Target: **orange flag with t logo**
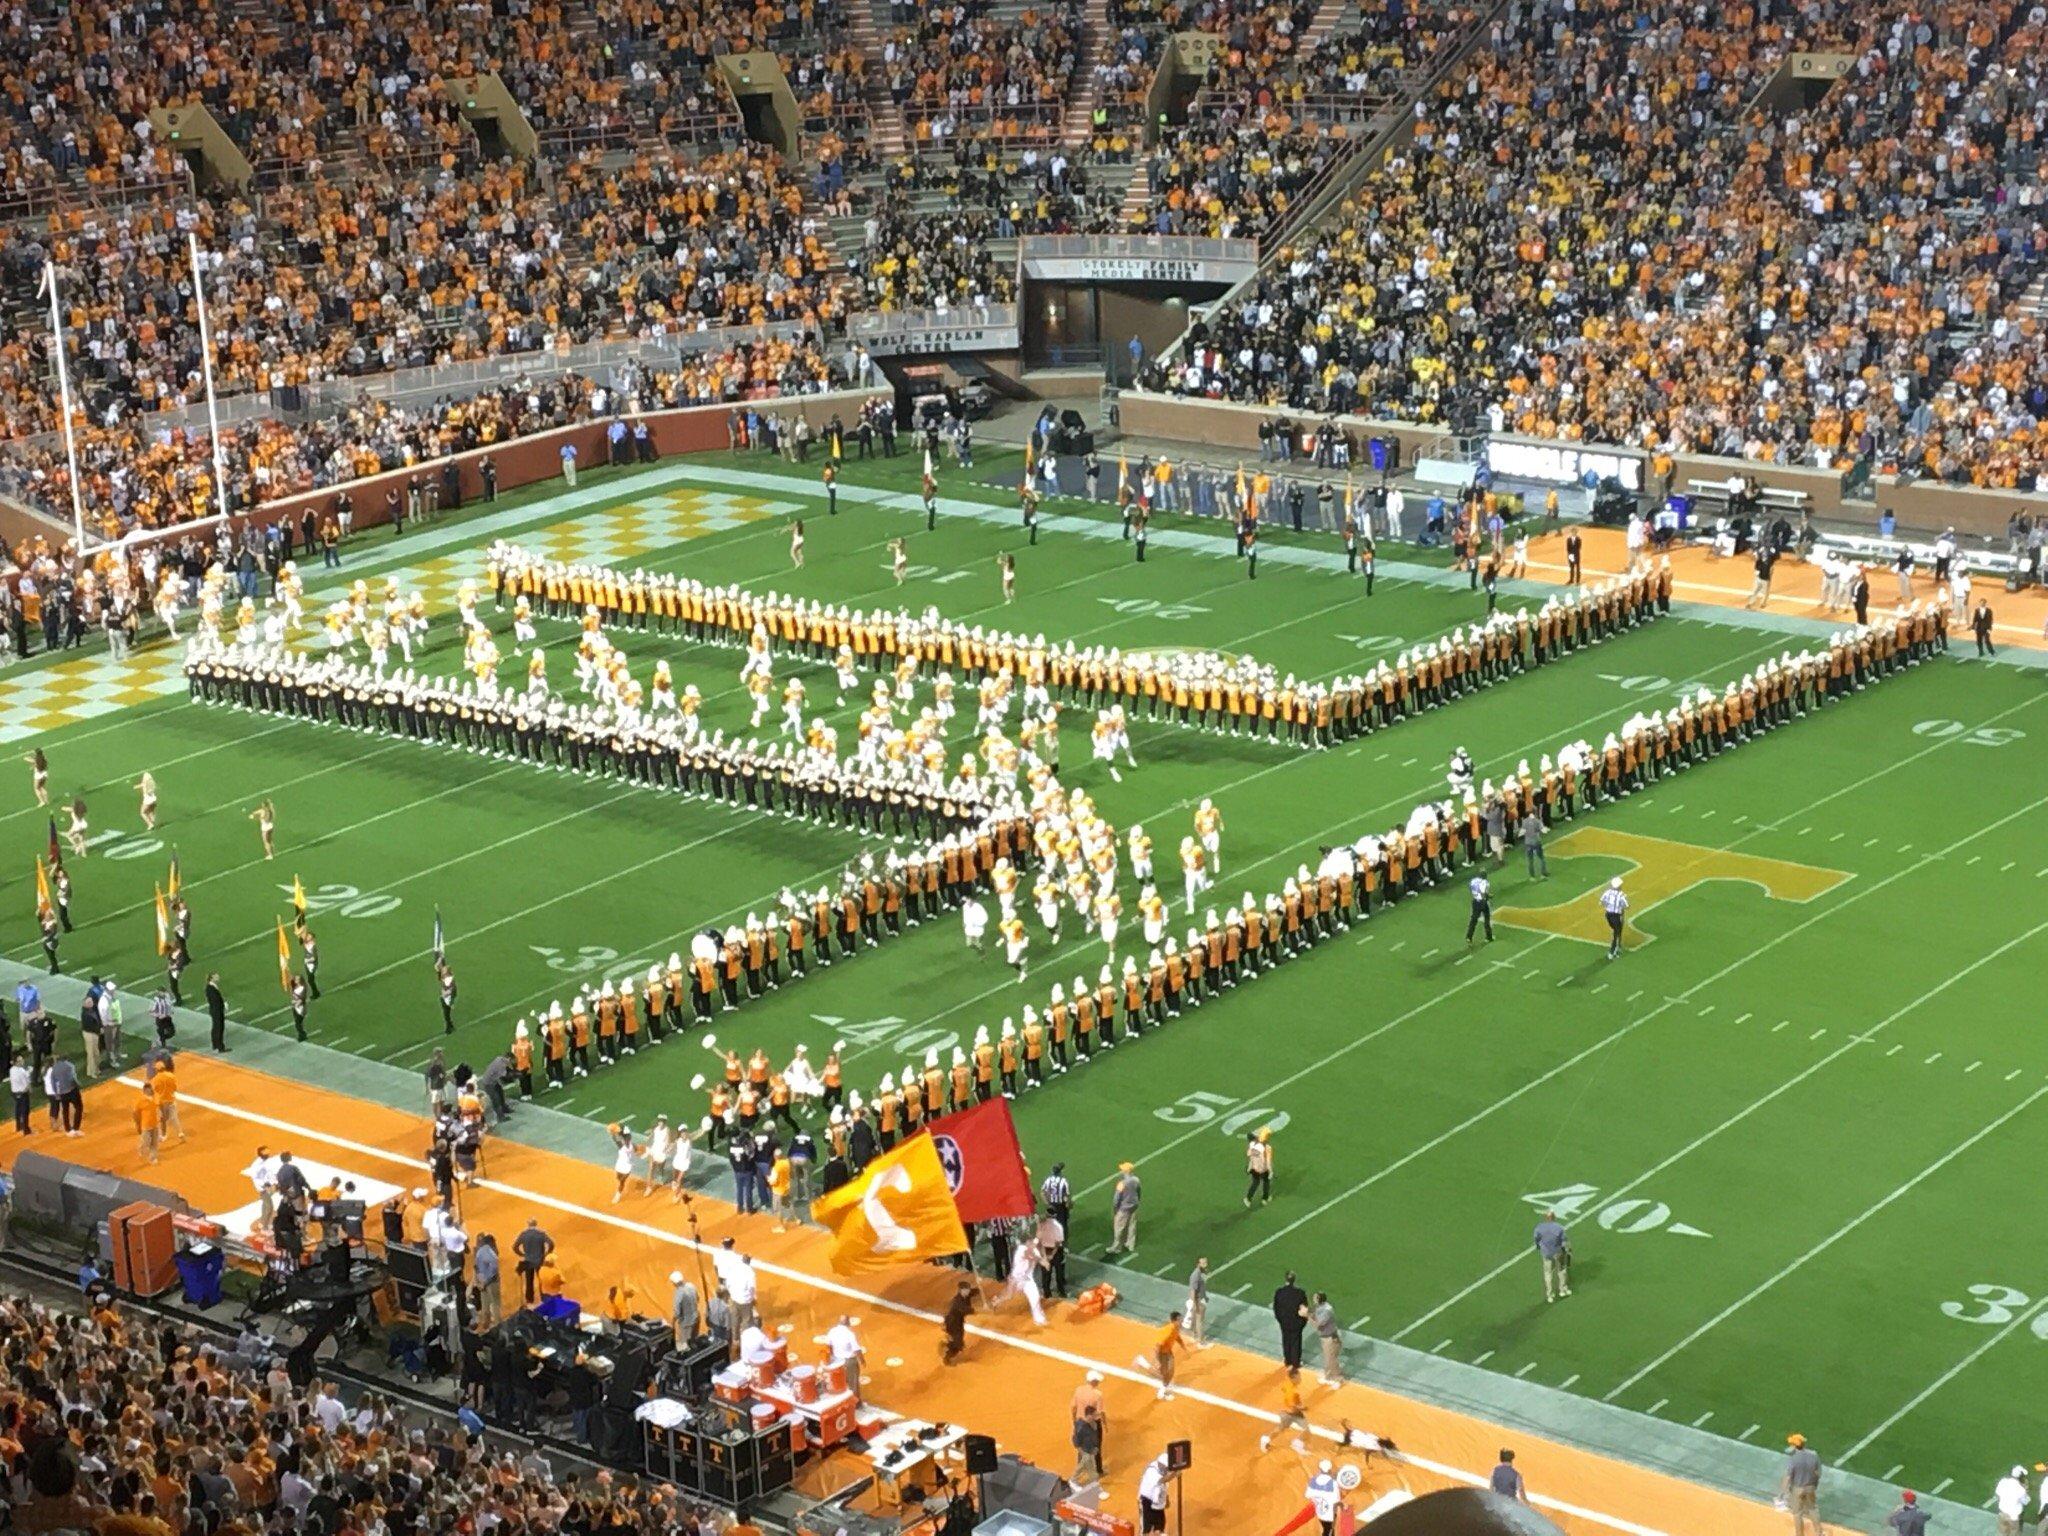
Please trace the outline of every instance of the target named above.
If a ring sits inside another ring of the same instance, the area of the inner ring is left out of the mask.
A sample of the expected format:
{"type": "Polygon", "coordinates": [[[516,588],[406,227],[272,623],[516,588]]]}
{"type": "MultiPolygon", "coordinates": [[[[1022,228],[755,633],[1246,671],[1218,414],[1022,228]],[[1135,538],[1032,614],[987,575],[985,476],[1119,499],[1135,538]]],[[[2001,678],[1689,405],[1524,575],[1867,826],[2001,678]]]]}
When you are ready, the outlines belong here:
{"type": "Polygon", "coordinates": [[[966,1251],[969,1246],[945,1167],[930,1134],[913,1136],[868,1164],[857,1178],[813,1203],[813,1216],[834,1235],[830,1262],[837,1273],[850,1274],[927,1261],[966,1251]]]}

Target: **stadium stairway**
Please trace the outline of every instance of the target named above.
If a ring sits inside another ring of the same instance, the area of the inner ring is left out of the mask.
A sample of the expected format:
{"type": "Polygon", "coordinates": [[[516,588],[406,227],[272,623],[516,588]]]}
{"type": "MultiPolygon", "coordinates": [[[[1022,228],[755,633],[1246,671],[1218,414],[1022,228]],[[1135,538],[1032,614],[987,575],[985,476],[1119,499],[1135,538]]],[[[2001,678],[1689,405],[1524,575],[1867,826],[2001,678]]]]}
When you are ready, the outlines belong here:
{"type": "Polygon", "coordinates": [[[2019,299],[2018,306],[2021,314],[2032,318],[2039,322],[2048,323],[2048,272],[2044,272],[2035,278],[2019,299]]]}
{"type": "Polygon", "coordinates": [[[848,7],[847,36],[869,63],[862,77],[862,97],[869,110],[871,148],[878,158],[887,159],[900,155],[910,146],[905,116],[889,94],[883,62],[883,47],[891,31],[880,8],[885,0],[857,0],[848,7]]]}
{"type": "Polygon", "coordinates": [[[1081,26],[1081,45],[1073,76],[1069,80],[1066,108],[1060,131],[1060,141],[1070,147],[1083,147],[1090,141],[1093,115],[1102,98],[1102,83],[1098,70],[1109,42],[1108,0],[1085,0],[1081,26]]]}

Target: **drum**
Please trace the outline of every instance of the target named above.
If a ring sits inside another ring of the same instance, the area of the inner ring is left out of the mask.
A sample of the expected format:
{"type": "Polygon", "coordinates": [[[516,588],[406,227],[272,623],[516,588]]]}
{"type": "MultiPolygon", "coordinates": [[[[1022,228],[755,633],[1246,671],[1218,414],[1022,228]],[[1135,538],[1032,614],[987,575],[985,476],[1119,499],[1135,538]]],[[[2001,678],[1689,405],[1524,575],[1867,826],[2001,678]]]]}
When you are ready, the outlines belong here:
{"type": "Polygon", "coordinates": [[[713,1394],[718,1401],[736,1405],[744,1403],[749,1395],[749,1379],[745,1373],[729,1368],[715,1374],[712,1380],[713,1394]]]}
{"type": "Polygon", "coordinates": [[[818,1400],[819,1392],[818,1372],[812,1367],[799,1365],[787,1372],[787,1383],[794,1400],[800,1404],[813,1404],[818,1400]]]}
{"type": "Polygon", "coordinates": [[[848,1388],[847,1374],[844,1364],[829,1362],[821,1367],[823,1395],[830,1396],[846,1392],[848,1388]]]}
{"type": "Polygon", "coordinates": [[[772,1405],[765,1403],[757,1403],[751,1410],[751,1424],[755,1435],[763,1434],[773,1427],[780,1415],[780,1411],[772,1405]]]}

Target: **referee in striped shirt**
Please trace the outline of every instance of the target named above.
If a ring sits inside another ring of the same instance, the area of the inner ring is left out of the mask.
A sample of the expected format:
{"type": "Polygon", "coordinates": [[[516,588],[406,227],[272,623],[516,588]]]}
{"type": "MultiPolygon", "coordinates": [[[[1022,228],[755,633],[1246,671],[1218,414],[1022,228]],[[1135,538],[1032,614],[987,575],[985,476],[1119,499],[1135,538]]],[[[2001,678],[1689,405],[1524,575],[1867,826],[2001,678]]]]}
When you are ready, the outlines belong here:
{"type": "Polygon", "coordinates": [[[1620,956],[1622,946],[1625,915],[1629,907],[1629,901],[1622,889],[1622,879],[1618,876],[1612,879],[1607,889],[1601,893],[1600,901],[1610,930],[1610,942],[1607,957],[1611,960],[1620,956]]]}
{"type": "Polygon", "coordinates": [[[1064,1175],[1064,1162],[1055,1162],[1050,1174],[1041,1184],[1040,1197],[1049,1213],[1065,1227],[1070,1223],[1072,1194],[1069,1182],[1064,1175]]]}

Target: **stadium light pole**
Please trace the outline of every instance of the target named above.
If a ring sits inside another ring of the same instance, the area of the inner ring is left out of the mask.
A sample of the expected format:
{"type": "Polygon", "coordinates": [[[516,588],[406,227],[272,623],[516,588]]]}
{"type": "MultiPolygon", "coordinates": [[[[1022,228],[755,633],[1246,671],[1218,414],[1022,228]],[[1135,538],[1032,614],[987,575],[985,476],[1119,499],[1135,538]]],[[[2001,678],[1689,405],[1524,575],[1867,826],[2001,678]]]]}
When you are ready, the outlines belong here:
{"type": "Polygon", "coordinates": [[[46,261],[44,284],[50,304],[51,333],[60,390],[60,405],[70,484],[70,493],[74,516],[74,550],[83,558],[85,541],[82,495],[75,444],[72,404],[69,384],[57,269],[54,260],[46,261]]]}
{"type": "Polygon", "coordinates": [[[198,242],[195,233],[187,233],[202,351],[202,364],[209,426],[210,450],[216,494],[217,511],[224,525],[228,516],[225,488],[225,475],[215,392],[210,331],[198,242]]]}

